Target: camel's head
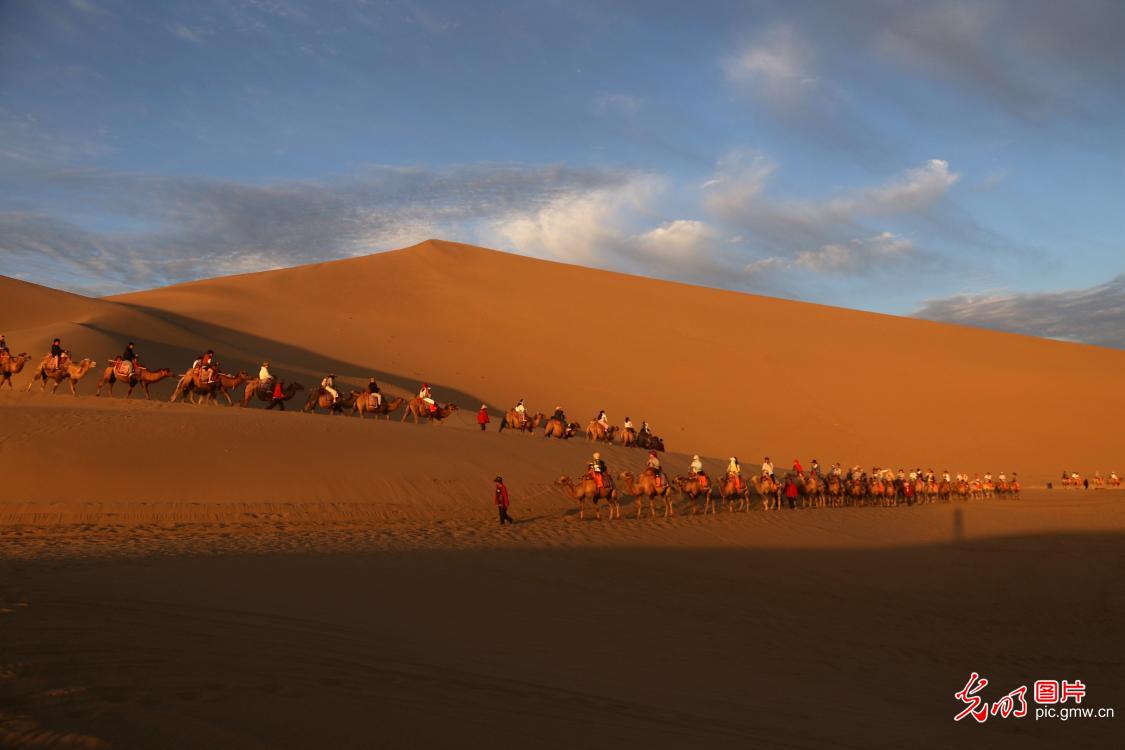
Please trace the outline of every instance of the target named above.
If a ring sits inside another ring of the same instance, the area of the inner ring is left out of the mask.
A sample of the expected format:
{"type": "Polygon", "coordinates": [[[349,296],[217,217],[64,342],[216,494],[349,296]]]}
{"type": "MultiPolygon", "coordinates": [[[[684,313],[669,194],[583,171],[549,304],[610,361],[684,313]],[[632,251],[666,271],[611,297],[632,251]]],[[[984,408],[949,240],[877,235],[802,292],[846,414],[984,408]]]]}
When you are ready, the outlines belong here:
{"type": "Polygon", "coordinates": [[[174,374],[172,370],[168,368],[161,368],[155,372],[161,377],[170,377],[174,374]]]}

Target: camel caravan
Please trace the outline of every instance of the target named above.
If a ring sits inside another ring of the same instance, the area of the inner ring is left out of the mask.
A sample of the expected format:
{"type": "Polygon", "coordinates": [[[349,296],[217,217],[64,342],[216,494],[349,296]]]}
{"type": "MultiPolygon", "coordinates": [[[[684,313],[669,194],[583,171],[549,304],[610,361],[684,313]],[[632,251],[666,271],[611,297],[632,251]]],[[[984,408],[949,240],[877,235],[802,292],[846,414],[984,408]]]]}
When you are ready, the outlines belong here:
{"type": "Polygon", "coordinates": [[[989,474],[972,478],[963,473],[952,476],[947,472],[939,475],[932,471],[894,472],[876,467],[869,474],[856,467],[844,472],[838,464],[823,473],[815,459],[807,473],[796,459],[792,470],[778,478],[770,458],[764,459],[761,474],[745,478],[736,457],[731,457],[723,477],[711,478],[704,469],[699,456],[693,456],[688,474],[670,477],[665,474],[656,451],[651,450],[646,468],[638,475],[624,470],[613,480],[600,453],[595,452],[584,473],[574,480],[564,474],[554,484],[579,506],[579,519],[584,519],[587,501],[592,505],[597,518],[601,520],[600,501],[609,506],[609,519],[620,519],[622,498],[631,496],[635,502],[634,518],[642,517],[647,503],[650,517],[655,518],[660,507],[662,519],[679,515],[675,505],[676,496],[687,501],[689,515],[714,514],[723,506],[728,513],[747,512],[759,504],[762,510],[838,508],[871,506],[887,508],[932,503],[966,502],[997,497],[1014,499],[1019,497],[1020,485],[1015,473],[1010,480],[1003,472],[996,478],[989,474]]]}
{"type": "MultiPolygon", "coordinates": [[[[505,413],[499,424],[499,431],[508,430],[532,434],[542,426],[544,438],[567,439],[575,437],[582,431],[581,424],[568,420],[562,407],[557,405],[550,418],[541,412],[531,415],[525,407],[524,400],[520,399],[516,405],[505,413]]],[[[583,434],[589,442],[617,443],[626,447],[636,447],[664,452],[664,441],[653,434],[647,422],[643,422],[640,429],[635,428],[630,418],[626,417],[623,426],[610,425],[605,410],[601,410],[597,416],[588,423],[583,434]]]]}
{"type": "Polygon", "coordinates": [[[1062,487],[1072,489],[1093,487],[1097,489],[1108,487],[1121,487],[1121,479],[1117,472],[1110,472],[1109,477],[1104,477],[1099,470],[1095,472],[1092,478],[1085,478],[1080,474],[1076,472],[1070,472],[1063,470],[1060,483],[1062,487]]]}

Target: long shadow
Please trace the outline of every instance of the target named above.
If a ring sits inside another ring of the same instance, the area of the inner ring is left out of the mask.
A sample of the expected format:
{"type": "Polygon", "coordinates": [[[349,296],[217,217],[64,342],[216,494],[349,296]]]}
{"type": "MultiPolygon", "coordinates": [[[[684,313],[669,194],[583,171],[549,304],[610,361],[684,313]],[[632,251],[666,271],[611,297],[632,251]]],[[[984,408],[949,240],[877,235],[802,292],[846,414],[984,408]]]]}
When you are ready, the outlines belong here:
{"type": "Polygon", "coordinates": [[[355,739],[409,738],[420,746],[593,748],[770,747],[803,748],[1118,747],[1121,719],[1046,721],[992,717],[985,724],[952,719],[966,705],[954,697],[974,671],[990,680],[980,697],[991,703],[1020,685],[1030,686],[1037,679],[1082,680],[1088,690],[1082,706],[1125,708],[1120,637],[1125,611],[1124,533],[1022,535],[903,547],[851,549],[805,548],[548,547],[315,553],[158,557],[142,560],[0,563],[0,604],[26,597],[30,606],[1,620],[3,657],[15,676],[0,682],[3,705],[44,725],[94,733],[119,746],[143,746],[149,726],[136,720],[157,709],[185,746],[204,746],[214,725],[273,748],[310,746],[302,727],[316,727],[316,746],[356,747],[355,739]],[[78,698],[45,700],[46,689],[76,684],[85,688],[78,698]]]}
{"type": "MultiPolygon", "coordinates": [[[[309,349],[237,329],[207,322],[152,307],[118,302],[120,306],[157,319],[192,336],[209,342],[206,348],[214,349],[225,371],[230,372],[245,370],[255,377],[262,360],[269,360],[274,375],[288,381],[298,380],[294,373],[311,381],[302,383],[306,388],[315,387],[323,376],[330,372],[337,373],[340,383],[357,388],[365,386],[369,377],[375,377],[382,387],[389,384],[403,395],[416,395],[420,383],[418,379],[364,364],[325,356],[309,349]]],[[[83,327],[124,341],[135,341],[143,355],[146,347],[152,350],[169,350],[181,363],[180,369],[172,367],[173,371],[182,372],[200,353],[187,348],[149,339],[132,332],[111,329],[92,323],[82,323],[83,327]]],[[[462,410],[474,410],[483,400],[475,394],[461,390],[452,384],[439,382],[429,379],[438,402],[453,402],[462,410]]],[[[171,366],[151,361],[152,366],[171,366]]]]}

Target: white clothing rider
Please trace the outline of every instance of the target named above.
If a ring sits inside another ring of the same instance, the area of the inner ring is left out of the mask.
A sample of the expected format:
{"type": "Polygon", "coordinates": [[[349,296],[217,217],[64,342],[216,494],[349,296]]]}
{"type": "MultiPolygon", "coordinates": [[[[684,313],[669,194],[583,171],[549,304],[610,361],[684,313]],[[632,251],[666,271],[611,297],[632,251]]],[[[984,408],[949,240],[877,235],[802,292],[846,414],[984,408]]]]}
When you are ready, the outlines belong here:
{"type": "Polygon", "coordinates": [[[331,373],[321,380],[320,387],[331,396],[333,403],[338,400],[339,394],[334,385],[335,373],[331,373]]]}
{"type": "Polygon", "coordinates": [[[521,425],[526,421],[526,410],[523,399],[520,399],[513,409],[517,414],[517,417],[521,425]]]}
{"type": "Polygon", "coordinates": [[[418,397],[429,406],[433,406],[435,402],[433,400],[431,388],[427,383],[423,383],[418,393],[418,397]]]}
{"type": "Polygon", "coordinates": [[[951,478],[949,473],[950,472],[947,471],[943,472],[943,480],[946,482],[950,482],[951,478]]]}
{"type": "Polygon", "coordinates": [[[691,475],[693,476],[701,474],[703,470],[703,465],[699,455],[693,455],[689,468],[691,475]]]}
{"type": "Polygon", "coordinates": [[[273,380],[273,377],[269,370],[270,363],[267,361],[262,363],[259,373],[259,380],[261,385],[264,385],[273,380]]]}
{"type": "Polygon", "coordinates": [[[654,474],[660,475],[661,471],[661,463],[655,451],[650,451],[647,461],[647,468],[652,470],[654,474]]]}
{"type": "Polygon", "coordinates": [[[624,430],[627,432],[635,432],[634,426],[632,422],[629,418],[626,418],[624,422],[624,430]]]}
{"type": "Polygon", "coordinates": [[[1006,482],[1007,480],[1006,474],[1005,472],[1001,472],[998,477],[998,481],[1002,482],[1006,482]]]}
{"type": "Polygon", "coordinates": [[[774,475],[774,464],[770,461],[769,457],[766,457],[763,462],[761,467],[761,471],[763,476],[767,476],[772,478],[774,475]]]}
{"type": "Polygon", "coordinates": [[[604,430],[608,431],[609,427],[609,422],[605,410],[600,410],[598,417],[596,421],[602,426],[604,430]]]}

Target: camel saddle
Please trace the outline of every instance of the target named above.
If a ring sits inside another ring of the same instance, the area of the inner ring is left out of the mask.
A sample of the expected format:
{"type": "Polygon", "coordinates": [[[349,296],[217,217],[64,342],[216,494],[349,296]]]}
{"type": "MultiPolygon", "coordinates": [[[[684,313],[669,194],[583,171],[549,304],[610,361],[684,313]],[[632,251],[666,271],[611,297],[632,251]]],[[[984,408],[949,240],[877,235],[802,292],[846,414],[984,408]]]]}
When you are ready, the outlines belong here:
{"type": "Polygon", "coordinates": [[[7,364],[10,358],[10,353],[6,350],[0,352],[0,364],[7,364]]]}
{"type": "Polygon", "coordinates": [[[117,378],[127,380],[133,375],[133,363],[128,360],[118,360],[114,366],[114,373],[117,378]]]}
{"type": "Polygon", "coordinates": [[[704,472],[700,472],[695,475],[698,482],[701,488],[705,489],[709,487],[709,478],[704,472]]]}
{"type": "Polygon", "coordinates": [[[368,393],[367,398],[367,408],[370,410],[376,410],[380,408],[381,404],[381,394],[373,393],[368,393]]]}
{"type": "Polygon", "coordinates": [[[264,399],[268,399],[272,398],[273,392],[273,386],[276,381],[273,377],[264,381],[260,381],[257,391],[260,398],[264,399]]]}

